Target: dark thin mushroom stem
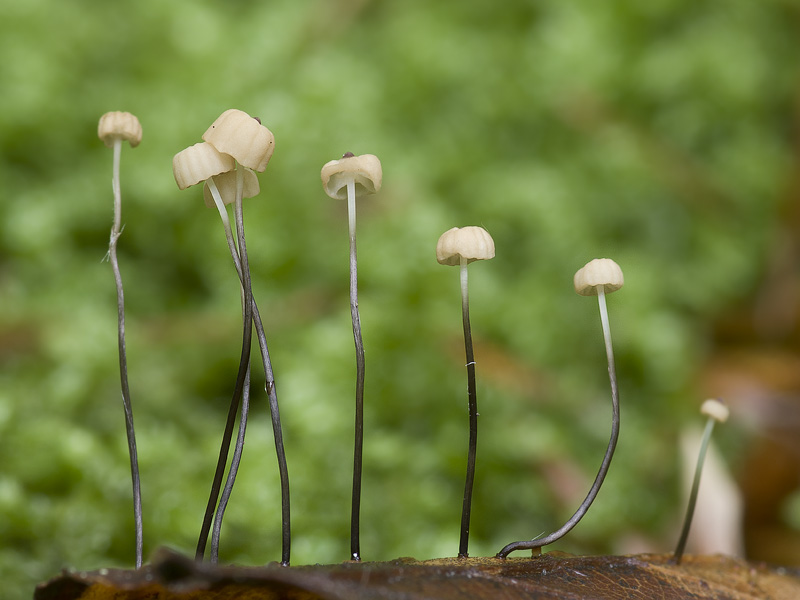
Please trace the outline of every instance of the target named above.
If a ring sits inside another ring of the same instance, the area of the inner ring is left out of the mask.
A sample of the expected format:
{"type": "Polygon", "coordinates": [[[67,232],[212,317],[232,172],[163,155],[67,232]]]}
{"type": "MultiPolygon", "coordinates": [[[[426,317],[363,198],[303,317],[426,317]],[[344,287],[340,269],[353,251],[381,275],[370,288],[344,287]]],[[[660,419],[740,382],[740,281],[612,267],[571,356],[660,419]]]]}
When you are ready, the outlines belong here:
{"type": "Polygon", "coordinates": [[[608,471],[616,446],[619,434],[620,423],[619,400],[617,380],[605,299],[605,294],[603,286],[598,286],[597,292],[608,362],[608,369],[612,398],[612,429],[609,443],[599,470],[588,494],[577,510],[561,528],[547,536],[533,540],[513,542],[505,546],[496,556],[505,559],[512,551],[523,550],[531,550],[548,545],[560,539],[576,526],[586,513],[597,495],[608,471]]]}
{"type": "Polygon", "coordinates": [[[210,553],[210,563],[217,563],[219,555],[219,544],[223,517],[230,498],[241,458],[243,448],[249,410],[250,390],[250,370],[248,366],[244,383],[239,428],[227,480],[218,504],[213,523],[210,553]]]}
{"type": "Polygon", "coordinates": [[[360,512],[363,446],[363,403],[365,372],[365,358],[358,305],[358,288],[357,265],[356,233],[355,183],[353,179],[347,183],[349,228],[350,264],[350,307],[355,347],[357,372],[356,384],[355,431],[353,480],[351,514],[351,560],[361,561],[360,546],[360,512]]]}
{"type": "Polygon", "coordinates": [[[469,314],[467,259],[462,256],[460,260],[460,274],[462,301],[462,317],[465,343],[466,363],[468,382],[469,440],[468,451],[468,457],[464,495],[462,509],[460,540],[458,558],[468,558],[469,531],[477,449],[477,399],[475,365],[469,314]]]}
{"type": "MultiPolygon", "coordinates": [[[[289,566],[291,550],[290,497],[288,469],[284,446],[278,401],[273,371],[262,320],[255,299],[251,293],[252,303],[252,314],[266,378],[265,388],[268,398],[281,485],[282,513],[282,555],[281,562],[282,566],[289,566]]],[[[236,272],[242,285],[242,293],[244,294],[243,273],[238,251],[234,242],[227,211],[226,211],[220,195],[213,180],[209,180],[209,186],[224,227],[227,241],[236,272]]]]}
{"type": "Polygon", "coordinates": [[[232,438],[232,434],[239,406],[239,401],[243,394],[246,376],[249,366],[251,335],[252,323],[245,330],[239,369],[232,399],[227,418],[219,455],[211,490],[204,517],[195,557],[198,560],[202,560],[204,555],[208,537],[220,492],[221,486],[232,438]]]}
{"type": "MultiPolygon", "coordinates": [[[[242,272],[247,274],[242,277],[243,297],[243,335],[242,350],[235,388],[228,414],[218,461],[207,506],[205,513],[195,559],[202,560],[207,542],[219,495],[232,438],[232,434],[240,399],[243,395],[249,369],[252,334],[252,293],[250,288],[249,269],[246,253],[244,249],[244,228],[237,223],[238,241],[243,250],[241,258],[242,272]]],[[[216,551],[212,543],[212,555],[216,551]]]]}
{"type": "MultiPolygon", "coordinates": [[[[243,389],[240,425],[228,475],[217,509],[214,521],[210,554],[211,561],[216,563],[218,559],[220,533],[225,510],[232,492],[239,466],[244,443],[249,408],[250,378],[249,358],[243,389]]],[[[237,164],[237,187],[234,211],[242,274],[241,281],[244,337],[250,345],[252,338],[253,303],[252,288],[245,239],[242,198],[243,192],[243,169],[237,164]]]]}
{"type": "Polygon", "coordinates": [[[117,137],[114,141],[113,150],[113,176],[112,183],[114,199],[114,218],[109,245],[109,260],[113,271],[116,287],[118,306],[118,345],[121,388],[131,469],[134,508],[136,569],[142,567],[143,547],[143,532],[140,478],[131,399],[128,381],[125,334],[124,294],[117,254],[117,241],[121,234],[121,196],[119,172],[122,139],[117,137]]]}

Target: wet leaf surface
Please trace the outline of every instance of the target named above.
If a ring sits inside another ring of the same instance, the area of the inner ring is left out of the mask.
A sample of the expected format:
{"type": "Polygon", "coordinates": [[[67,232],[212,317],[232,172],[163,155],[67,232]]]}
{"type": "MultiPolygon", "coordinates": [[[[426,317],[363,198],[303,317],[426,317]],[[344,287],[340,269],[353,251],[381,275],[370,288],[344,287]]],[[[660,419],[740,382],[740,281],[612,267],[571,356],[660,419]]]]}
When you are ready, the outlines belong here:
{"type": "Polygon", "coordinates": [[[152,562],[138,571],[109,569],[90,572],[66,572],[36,587],[34,600],[239,600],[274,599],[311,600],[376,599],[416,600],[426,598],[472,600],[554,599],[567,600],[586,598],[615,600],[622,599],[765,599],[784,600],[800,598],[800,570],[770,567],[726,557],[687,556],[681,565],[671,564],[670,555],[580,556],[552,553],[533,558],[513,558],[502,560],[494,558],[442,559],[422,562],[408,559],[377,563],[351,563],[283,568],[276,564],[259,567],[218,566],[198,563],[177,553],[163,549],[156,553],[152,562]]]}

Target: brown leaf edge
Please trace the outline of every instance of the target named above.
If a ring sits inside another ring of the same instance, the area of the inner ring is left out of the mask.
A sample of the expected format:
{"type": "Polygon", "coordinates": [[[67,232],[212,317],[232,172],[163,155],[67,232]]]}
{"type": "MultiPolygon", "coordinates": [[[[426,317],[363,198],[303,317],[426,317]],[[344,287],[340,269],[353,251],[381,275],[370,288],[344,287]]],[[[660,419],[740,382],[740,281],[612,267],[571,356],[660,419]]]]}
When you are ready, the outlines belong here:
{"type": "Polygon", "coordinates": [[[555,552],[532,558],[456,558],[421,561],[405,558],[387,562],[369,562],[293,567],[282,567],[275,563],[262,567],[219,566],[198,562],[167,549],[159,549],[149,564],[138,570],[104,569],[88,572],[68,571],[36,587],[33,600],[254,600],[258,599],[327,600],[361,599],[418,600],[426,599],[493,600],[568,600],[590,598],[600,600],[639,599],[677,599],[786,600],[800,598],[800,569],[772,567],[723,556],[685,556],[681,565],[672,564],[670,555],[576,556],[555,552]]]}

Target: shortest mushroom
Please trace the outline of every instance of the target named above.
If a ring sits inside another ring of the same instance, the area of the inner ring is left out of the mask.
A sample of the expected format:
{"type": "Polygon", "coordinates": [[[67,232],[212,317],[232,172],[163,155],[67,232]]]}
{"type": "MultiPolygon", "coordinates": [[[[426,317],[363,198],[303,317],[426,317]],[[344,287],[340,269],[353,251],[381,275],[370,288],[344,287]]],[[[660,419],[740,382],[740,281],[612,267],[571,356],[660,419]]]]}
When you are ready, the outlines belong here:
{"type": "Polygon", "coordinates": [[[469,427],[468,461],[462,511],[460,542],[458,557],[463,558],[468,557],[468,549],[471,503],[474,480],[477,445],[477,404],[475,366],[469,315],[469,306],[467,264],[479,260],[486,260],[495,257],[495,247],[493,239],[487,231],[480,227],[470,226],[462,228],[452,228],[440,236],[436,248],[437,261],[442,265],[460,266],[460,274],[462,305],[462,316],[465,345],[468,383],[469,427]]]}
{"type": "Polygon", "coordinates": [[[730,411],[726,404],[720,399],[706,399],[701,406],[701,414],[708,417],[701,444],[686,513],[682,530],[674,555],[673,560],[676,564],[680,564],[687,541],[696,504],[701,476],[707,450],[715,423],[718,422],[723,423],[727,421],[730,411]]]}
{"type": "Polygon", "coordinates": [[[569,520],[558,530],[546,536],[534,540],[515,542],[507,545],[496,556],[504,559],[515,550],[532,550],[553,543],[568,533],[584,516],[596,497],[607,473],[615,450],[619,434],[620,418],[618,389],[605,295],[618,290],[624,285],[623,274],[618,264],[609,258],[593,259],[574,274],[574,286],[577,293],[584,296],[596,295],[598,299],[602,326],[604,336],[612,398],[612,428],[610,440],[598,473],[585,499],[569,520]]]}

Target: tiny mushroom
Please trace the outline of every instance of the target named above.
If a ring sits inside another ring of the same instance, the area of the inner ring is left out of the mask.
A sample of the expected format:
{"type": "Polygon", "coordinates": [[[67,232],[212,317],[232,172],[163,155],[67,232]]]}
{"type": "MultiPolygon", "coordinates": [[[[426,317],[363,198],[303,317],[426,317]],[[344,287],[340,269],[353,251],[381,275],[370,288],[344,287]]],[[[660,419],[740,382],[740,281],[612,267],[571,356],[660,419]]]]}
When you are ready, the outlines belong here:
{"type": "Polygon", "coordinates": [[[114,201],[114,217],[110,236],[108,257],[113,271],[116,286],[118,307],[118,341],[121,388],[132,477],[134,511],[136,568],[141,568],[143,553],[143,535],[140,478],[131,399],[128,382],[125,334],[124,295],[117,254],[117,243],[121,233],[121,209],[120,160],[122,141],[128,141],[132,147],[136,147],[142,140],[142,127],[137,117],[127,112],[113,111],[102,115],[98,124],[98,136],[106,146],[113,149],[112,186],[114,201]]]}
{"type": "Polygon", "coordinates": [[[711,398],[704,401],[700,410],[701,414],[707,417],[707,420],[701,443],[686,512],[682,529],[672,560],[677,564],[681,563],[690,530],[697,499],[703,466],[713,429],[716,422],[724,423],[729,419],[730,410],[722,399],[711,398]]]}
{"type": "Polygon", "coordinates": [[[137,117],[129,112],[114,111],[108,112],[101,116],[98,125],[98,136],[104,143],[107,147],[112,148],[116,141],[128,141],[132,147],[136,147],[141,142],[142,136],[142,127],[137,117]]]}
{"type": "Polygon", "coordinates": [[[349,152],[340,159],[327,162],[321,169],[321,179],[325,193],[333,199],[347,199],[350,249],[350,305],[356,355],[356,403],[353,489],[351,507],[351,547],[350,558],[354,561],[361,561],[360,542],[360,513],[363,443],[363,397],[365,370],[365,362],[358,303],[358,289],[356,235],[356,197],[378,192],[382,184],[382,167],[379,159],[371,153],[357,156],[349,152]]]}
{"type": "Polygon", "coordinates": [[[726,404],[720,399],[713,398],[705,400],[701,406],[701,414],[708,417],[713,422],[725,423],[728,419],[730,414],[730,410],[726,404]]]}
{"type": "Polygon", "coordinates": [[[612,399],[612,425],[610,439],[602,462],[595,479],[586,497],[577,510],[563,526],[549,535],[532,540],[513,542],[507,545],[496,555],[500,558],[505,558],[512,552],[518,550],[534,550],[553,543],[573,529],[586,513],[598,494],[611,463],[618,439],[620,422],[618,386],[605,295],[623,288],[624,280],[622,271],[617,263],[607,258],[592,260],[576,272],[573,279],[575,291],[584,296],[597,295],[598,299],[608,365],[608,369],[612,399]]]}
{"type": "Polygon", "coordinates": [[[471,226],[462,228],[452,228],[441,235],[436,246],[436,258],[441,265],[460,266],[460,274],[462,305],[462,317],[465,345],[467,374],[468,380],[469,436],[467,469],[462,511],[459,551],[458,555],[461,559],[468,557],[468,550],[471,504],[474,481],[477,444],[477,400],[475,374],[475,364],[469,315],[469,303],[467,265],[477,260],[487,260],[495,257],[495,247],[493,239],[487,231],[480,227],[471,226]]]}

